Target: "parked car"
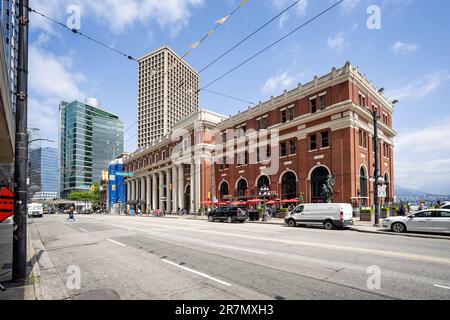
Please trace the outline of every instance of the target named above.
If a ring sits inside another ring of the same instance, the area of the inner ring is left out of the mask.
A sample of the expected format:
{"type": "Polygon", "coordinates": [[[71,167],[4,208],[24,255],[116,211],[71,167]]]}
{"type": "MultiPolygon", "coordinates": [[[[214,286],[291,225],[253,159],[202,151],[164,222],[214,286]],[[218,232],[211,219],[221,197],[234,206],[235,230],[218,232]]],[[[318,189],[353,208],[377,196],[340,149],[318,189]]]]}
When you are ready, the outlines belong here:
{"type": "Polygon", "coordinates": [[[243,208],[235,206],[229,206],[227,207],[222,207],[218,208],[212,212],[208,214],[208,221],[211,222],[218,221],[222,221],[222,222],[226,221],[230,223],[237,221],[241,223],[244,223],[248,218],[248,212],[243,208]]]}
{"type": "Polygon", "coordinates": [[[450,209],[429,209],[422,211],[403,217],[395,217],[384,219],[382,222],[383,227],[398,233],[400,233],[411,231],[445,233],[450,233],[450,209]]]}
{"type": "Polygon", "coordinates": [[[298,224],[301,225],[323,225],[328,230],[336,228],[342,228],[353,225],[353,212],[351,204],[339,203],[321,203],[319,204],[302,204],[293,209],[285,218],[285,223],[290,227],[294,227],[298,224]]]}

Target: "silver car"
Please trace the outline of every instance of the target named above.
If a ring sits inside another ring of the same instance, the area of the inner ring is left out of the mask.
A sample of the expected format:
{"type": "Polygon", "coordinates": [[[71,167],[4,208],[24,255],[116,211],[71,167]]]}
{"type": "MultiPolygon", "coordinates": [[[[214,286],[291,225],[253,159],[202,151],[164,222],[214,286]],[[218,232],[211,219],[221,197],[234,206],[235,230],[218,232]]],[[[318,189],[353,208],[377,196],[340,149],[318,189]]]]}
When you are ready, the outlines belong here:
{"type": "Polygon", "coordinates": [[[383,220],[382,223],[383,227],[399,233],[410,231],[428,232],[437,233],[450,233],[450,209],[428,209],[403,217],[391,217],[383,220]]]}

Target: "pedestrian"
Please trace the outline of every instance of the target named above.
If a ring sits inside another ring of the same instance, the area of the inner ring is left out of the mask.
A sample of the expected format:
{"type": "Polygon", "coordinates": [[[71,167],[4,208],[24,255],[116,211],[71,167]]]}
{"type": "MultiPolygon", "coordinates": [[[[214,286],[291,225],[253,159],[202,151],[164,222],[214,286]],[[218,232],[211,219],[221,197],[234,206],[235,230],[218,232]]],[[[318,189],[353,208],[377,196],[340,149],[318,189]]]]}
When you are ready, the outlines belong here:
{"type": "Polygon", "coordinates": [[[142,216],[142,211],[140,207],[138,210],[138,214],[141,218],[142,216]]]}
{"type": "Polygon", "coordinates": [[[405,214],[405,209],[403,204],[402,204],[398,212],[399,216],[404,216],[405,214]]]}
{"type": "Polygon", "coordinates": [[[72,206],[69,210],[69,216],[67,220],[67,221],[71,222],[75,222],[74,208],[72,206]]]}

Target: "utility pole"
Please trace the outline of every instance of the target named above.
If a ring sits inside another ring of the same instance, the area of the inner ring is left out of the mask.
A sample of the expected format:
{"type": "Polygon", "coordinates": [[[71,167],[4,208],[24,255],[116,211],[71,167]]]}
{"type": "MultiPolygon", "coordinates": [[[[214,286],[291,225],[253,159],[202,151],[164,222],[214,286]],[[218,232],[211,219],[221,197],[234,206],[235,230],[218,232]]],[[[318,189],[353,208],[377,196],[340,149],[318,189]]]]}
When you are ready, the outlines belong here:
{"type": "Polygon", "coordinates": [[[378,192],[379,180],[379,151],[378,147],[379,143],[378,132],[378,115],[377,110],[373,110],[372,113],[374,129],[374,136],[373,140],[374,144],[374,158],[375,156],[374,163],[374,202],[375,216],[375,220],[374,225],[379,226],[380,209],[380,205],[378,192]]]}
{"type": "Polygon", "coordinates": [[[19,15],[18,20],[19,24],[18,49],[17,88],[16,126],[15,143],[15,161],[14,180],[15,184],[14,193],[14,221],[13,244],[13,270],[12,275],[14,280],[24,279],[27,275],[27,176],[28,154],[27,113],[28,105],[28,50],[29,0],[19,0],[19,15]]]}

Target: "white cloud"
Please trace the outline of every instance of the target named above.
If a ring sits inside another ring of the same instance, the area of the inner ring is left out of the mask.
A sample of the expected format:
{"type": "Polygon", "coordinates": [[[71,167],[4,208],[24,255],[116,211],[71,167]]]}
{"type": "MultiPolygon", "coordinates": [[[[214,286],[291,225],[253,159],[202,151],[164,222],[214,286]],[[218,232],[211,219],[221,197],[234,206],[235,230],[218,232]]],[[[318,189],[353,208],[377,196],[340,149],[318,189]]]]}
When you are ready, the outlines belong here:
{"type": "Polygon", "coordinates": [[[403,87],[386,93],[386,97],[387,96],[393,99],[397,99],[412,100],[417,101],[427,96],[432,93],[445,83],[446,81],[450,80],[450,75],[447,71],[443,70],[431,73],[424,76],[422,78],[403,87]]]}
{"type": "Polygon", "coordinates": [[[287,89],[293,85],[295,81],[295,77],[291,75],[290,76],[288,72],[284,72],[284,73],[274,76],[268,79],[264,85],[262,89],[263,93],[267,94],[281,91],[285,89],[287,89]]]}
{"type": "Polygon", "coordinates": [[[57,57],[52,54],[47,52],[41,48],[31,44],[29,52],[29,62],[30,68],[29,81],[31,90],[42,97],[54,97],[54,96],[66,99],[74,99],[82,97],[83,95],[79,88],[79,84],[86,80],[84,75],[80,73],[72,71],[72,59],[67,56],[57,57]]]}
{"type": "Polygon", "coordinates": [[[427,192],[447,194],[445,193],[450,193],[450,139],[446,139],[450,134],[450,127],[448,124],[449,118],[440,122],[418,130],[407,132],[399,133],[395,140],[396,166],[395,170],[396,182],[401,185],[427,192]]]}
{"type": "Polygon", "coordinates": [[[71,56],[56,56],[47,52],[43,48],[33,44],[30,46],[29,55],[29,63],[30,67],[29,80],[30,88],[29,111],[29,126],[41,129],[43,136],[55,140],[57,136],[59,119],[58,110],[59,103],[63,100],[70,101],[77,99],[82,99],[86,96],[80,88],[80,85],[86,81],[86,77],[81,73],[74,71],[72,60],[71,56]]]}
{"type": "Polygon", "coordinates": [[[339,53],[344,49],[347,44],[347,43],[342,32],[339,32],[333,36],[329,37],[327,41],[328,48],[335,51],[339,53]]]}
{"type": "Polygon", "coordinates": [[[342,11],[346,14],[350,14],[353,12],[360,2],[360,0],[344,0],[342,4],[341,3],[342,11]]]}
{"type": "MultiPolygon", "coordinates": [[[[92,15],[109,27],[112,32],[120,33],[136,22],[146,23],[152,20],[156,21],[162,28],[168,27],[171,32],[178,30],[187,25],[192,14],[192,9],[201,6],[206,0],[99,0],[32,0],[30,6],[63,22],[69,17],[65,9],[70,5],[78,5],[81,9],[81,18],[83,21],[84,15],[92,15]]],[[[50,22],[34,14],[32,21],[32,26],[43,30],[47,32],[53,32],[53,27],[50,22]]]]}
{"type": "Polygon", "coordinates": [[[418,45],[416,44],[410,44],[399,41],[398,41],[389,48],[396,54],[406,54],[414,52],[418,50],[418,45]]]}
{"type": "MultiPolygon", "coordinates": [[[[283,27],[288,20],[289,20],[291,16],[291,12],[293,12],[298,16],[302,16],[305,14],[309,4],[308,0],[301,0],[295,7],[289,10],[289,11],[282,15],[279,21],[279,27],[283,27]]],[[[289,0],[270,0],[269,3],[276,11],[280,12],[290,6],[293,2],[289,0]]]]}

